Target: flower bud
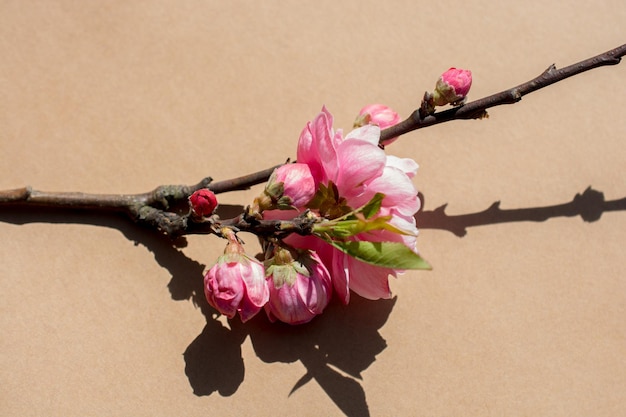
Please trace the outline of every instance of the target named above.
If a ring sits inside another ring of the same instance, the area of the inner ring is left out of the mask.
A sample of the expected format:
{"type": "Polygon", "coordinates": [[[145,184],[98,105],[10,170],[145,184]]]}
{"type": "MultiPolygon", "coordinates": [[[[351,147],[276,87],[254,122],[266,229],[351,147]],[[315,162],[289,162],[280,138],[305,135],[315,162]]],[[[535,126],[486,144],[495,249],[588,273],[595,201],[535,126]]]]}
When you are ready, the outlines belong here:
{"type": "Polygon", "coordinates": [[[196,215],[200,217],[206,217],[211,215],[214,211],[218,205],[217,199],[215,195],[211,190],[207,189],[201,189],[194,192],[189,198],[189,202],[192,212],[196,215]]]}
{"type": "Polygon", "coordinates": [[[452,67],[441,75],[436,84],[435,90],[433,93],[433,105],[442,106],[448,104],[458,105],[463,104],[470,89],[472,82],[472,76],[471,71],[467,70],[459,69],[452,67]]]}
{"type": "Polygon", "coordinates": [[[301,324],[306,323],[313,319],[316,315],[321,314],[329,302],[332,294],[332,284],[330,274],[315,252],[311,251],[292,252],[284,248],[278,248],[273,258],[269,260],[266,272],[270,294],[269,302],[265,306],[266,313],[271,321],[279,320],[289,324],[301,324]]]}
{"type": "MultiPolygon", "coordinates": [[[[354,129],[369,124],[371,124],[379,126],[381,130],[393,126],[400,122],[400,116],[393,110],[387,106],[380,104],[371,104],[362,108],[354,122],[354,129]]],[[[394,137],[385,141],[384,145],[388,145],[398,138],[394,137]]]]}
{"type": "Polygon", "coordinates": [[[394,125],[400,122],[400,117],[396,112],[387,106],[380,104],[370,104],[361,109],[354,123],[354,129],[368,124],[374,124],[379,126],[381,130],[394,125]]]}
{"type": "Polygon", "coordinates": [[[245,254],[243,248],[233,233],[226,234],[229,241],[224,254],[218,258],[217,262],[206,274],[204,278],[204,289],[206,298],[209,304],[221,313],[232,319],[238,311],[242,322],[245,322],[255,316],[267,302],[269,298],[269,291],[265,275],[264,266],[257,260],[245,254]]]}
{"type": "Polygon", "coordinates": [[[263,193],[256,198],[251,209],[253,215],[264,211],[277,209],[282,210],[299,209],[303,207],[311,200],[315,193],[315,182],[308,165],[301,163],[292,163],[283,165],[275,169],[268,181],[263,193]]]}

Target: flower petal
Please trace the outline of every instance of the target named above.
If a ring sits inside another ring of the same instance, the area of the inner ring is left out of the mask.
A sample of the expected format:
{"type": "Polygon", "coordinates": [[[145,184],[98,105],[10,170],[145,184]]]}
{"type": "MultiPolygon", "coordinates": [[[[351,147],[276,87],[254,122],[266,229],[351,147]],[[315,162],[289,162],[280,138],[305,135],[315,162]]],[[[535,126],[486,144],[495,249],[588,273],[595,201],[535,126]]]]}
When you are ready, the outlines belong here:
{"type": "Polygon", "coordinates": [[[382,174],[385,165],[386,157],[383,150],[377,146],[362,140],[353,139],[351,140],[345,140],[339,147],[337,151],[339,162],[339,171],[336,178],[336,184],[341,196],[347,198],[351,198],[355,193],[354,189],[361,185],[365,182],[382,174]]]}
{"type": "Polygon", "coordinates": [[[405,173],[394,167],[385,167],[382,175],[373,179],[368,184],[369,190],[375,190],[386,195],[382,203],[382,207],[388,207],[393,208],[398,212],[405,215],[414,215],[418,210],[420,206],[420,202],[417,196],[417,190],[409,178],[405,174],[405,173]]]}
{"type": "Polygon", "coordinates": [[[378,147],[380,136],[380,127],[376,125],[366,125],[353,130],[346,135],[345,140],[354,139],[364,140],[369,143],[378,147]]]}
{"type": "Polygon", "coordinates": [[[373,300],[380,299],[387,299],[391,298],[391,292],[389,287],[388,278],[389,274],[395,276],[395,271],[392,269],[380,267],[364,263],[353,258],[349,258],[348,263],[351,274],[350,285],[350,289],[362,297],[373,300]]]}
{"type": "Polygon", "coordinates": [[[245,298],[254,306],[261,307],[269,300],[269,292],[265,278],[265,274],[263,265],[254,259],[249,259],[249,266],[242,275],[242,278],[246,287],[246,294],[245,298]]]}
{"type": "Polygon", "coordinates": [[[413,159],[407,158],[400,158],[393,155],[387,155],[386,166],[398,168],[399,169],[406,174],[409,178],[413,178],[416,174],[419,167],[417,163],[413,159]]]}

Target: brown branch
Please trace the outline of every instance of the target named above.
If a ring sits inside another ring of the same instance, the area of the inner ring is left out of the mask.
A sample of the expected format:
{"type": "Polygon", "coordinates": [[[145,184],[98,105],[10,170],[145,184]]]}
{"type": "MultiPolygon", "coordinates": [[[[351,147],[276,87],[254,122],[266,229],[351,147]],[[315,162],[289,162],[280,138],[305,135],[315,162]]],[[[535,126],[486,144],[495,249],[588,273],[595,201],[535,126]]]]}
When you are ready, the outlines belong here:
{"type": "MultiPolygon", "coordinates": [[[[48,192],[34,190],[30,187],[0,191],[0,209],[4,206],[41,206],[65,209],[84,209],[98,211],[113,211],[126,213],[136,222],[153,228],[173,237],[189,234],[216,233],[215,223],[198,220],[181,210],[176,211],[176,207],[186,203],[189,196],[195,191],[202,188],[208,188],[217,193],[247,189],[254,185],[267,181],[273,170],[280,165],[244,176],[214,183],[210,177],[205,178],[195,185],[168,185],[160,186],[150,192],[139,194],[91,194],[76,192],[48,192]]],[[[516,103],[525,95],[567,78],[598,67],[618,64],[626,52],[626,44],[607,52],[558,70],[553,64],[539,76],[518,86],[484,98],[439,113],[427,114],[421,109],[415,110],[409,118],[396,125],[381,132],[381,143],[390,138],[402,135],[417,129],[457,119],[472,119],[485,117],[487,109],[499,105],[516,103]]],[[[232,219],[219,221],[219,225],[226,225],[261,235],[279,235],[287,233],[310,233],[310,225],[304,219],[297,218],[291,221],[262,221],[248,218],[243,214],[232,219]]]]}
{"type": "Polygon", "coordinates": [[[212,190],[215,194],[219,193],[232,191],[249,189],[251,186],[266,182],[273,171],[284,164],[280,164],[267,169],[244,176],[228,180],[212,183],[208,188],[212,190]]]}
{"type": "MultiPolygon", "coordinates": [[[[187,206],[187,200],[192,193],[203,188],[208,188],[217,193],[247,189],[254,185],[265,182],[277,165],[268,169],[240,177],[213,183],[210,177],[205,178],[195,185],[166,185],[160,186],[149,192],[138,194],[93,194],[78,192],[50,192],[34,190],[30,187],[0,191],[0,207],[51,207],[70,210],[88,210],[104,212],[121,212],[126,214],[135,222],[160,231],[172,238],[187,234],[201,234],[218,233],[214,222],[206,222],[191,215],[187,206]]],[[[219,221],[220,225],[233,227],[243,231],[250,231],[259,235],[278,235],[292,233],[309,234],[311,225],[306,219],[287,221],[259,221],[243,214],[232,219],[219,221]]]]}

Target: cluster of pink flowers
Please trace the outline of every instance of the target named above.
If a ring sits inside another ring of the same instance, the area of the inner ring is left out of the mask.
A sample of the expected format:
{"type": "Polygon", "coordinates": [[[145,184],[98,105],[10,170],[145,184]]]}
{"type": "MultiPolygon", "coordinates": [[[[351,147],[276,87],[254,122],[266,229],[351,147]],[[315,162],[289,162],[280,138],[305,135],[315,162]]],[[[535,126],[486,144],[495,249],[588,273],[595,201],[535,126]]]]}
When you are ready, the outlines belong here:
{"type": "MultiPolygon", "coordinates": [[[[325,107],[301,132],[297,150],[297,163],[286,164],[275,170],[263,191],[248,209],[249,218],[272,220],[291,219],[304,215],[315,222],[312,234],[300,235],[293,233],[281,239],[275,237],[264,241],[263,262],[246,255],[241,243],[233,230],[222,226],[221,233],[228,241],[225,252],[205,275],[205,294],[209,304],[231,319],[238,313],[244,323],[264,308],[270,320],[294,324],[306,323],[325,310],[333,293],[345,304],[349,303],[351,291],[367,299],[390,298],[389,276],[396,276],[402,265],[416,269],[430,268],[416,252],[417,229],[414,216],[420,206],[412,179],[418,167],[414,160],[385,154],[383,147],[397,139],[392,138],[380,144],[380,131],[401,122],[398,114],[387,106],[374,104],[362,108],[354,123],[354,129],[344,137],[342,130],[333,130],[333,117],[325,107]]],[[[471,71],[451,68],[439,78],[433,93],[426,93],[422,106],[432,114],[437,106],[463,104],[472,83],[471,71]]],[[[190,196],[192,214],[201,218],[211,215],[218,203],[211,191],[205,190],[190,196]]]]}
{"type": "MultiPolygon", "coordinates": [[[[379,145],[380,130],[399,121],[398,115],[386,106],[375,105],[363,108],[355,124],[356,128],[344,137],[341,130],[333,130],[333,116],[324,107],[318,116],[305,127],[300,136],[297,153],[297,163],[283,165],[274,172],[264,190],[251,207],[254,215],[268,219],[283,219],[292,218],[305,211],[322,220],[337,219],[366,204],[378,193],[385,194],[376,216],[385,218],[390,225],[406,233],[399,234],[389,230],[368,230],[349,237],[353,241],[386,242],[400,242],[415,251],[417,231],[414,216],[419,207],[416,190],[411,180],[417,169],[417,164],[412,160],[386,155],[379,145]]],[[[350,290],[368,299],[390,298],[388,277],[397,275],[398,270],[365,263],[350,256],[315,235],[302,236],[293,234],[278,242],[268,242],[264,263],[246,255],[241,244],[233,231],[227,229],[224,234],[229,240],[225,253],[205,275],[205,292],[209,304],[231,319],[238,312],[243,322],[249,320],[263,308],[272,322],[278,320],[292,324],[306,323],[322,312],[328,304],[334,292],[343,303],[349,303],[350,290]]]]}
{"type": "MultiPolygon", "coordinates": [[[[414,250],[417,232],[414,215],[420,207],[417,192],[411,180],[418,168],[413,159],[402,159],[388,155],[379,147],[380,127],[374,124],[367,124],[352,131],[343,137],[342,132],[332,130],[333,117],[324,107],[321,113],[305,127],[300,137],[297,154],[298,161],[309,166],[317,188],[331,186],[336,188],[337,195],[336,204],[317,203],[319,215],[327,219],[336,218],[369,202],[377,192],[385,195],[377,216],[390,216],[389,223],[408,233],[398,234],[383,229],[358,234],[351,239],[378,242],[399,241],[414,250]]],[[[345,304],[349,303],[350,290],[368,299],[390,298],[388,275],[395,276],[398,271],[365,263],[354,258],[315,236],[292,236],[285,240],[293,246],[315,251],[330,271],[333,279],[333,287],[340,300],[345,304]]]]}

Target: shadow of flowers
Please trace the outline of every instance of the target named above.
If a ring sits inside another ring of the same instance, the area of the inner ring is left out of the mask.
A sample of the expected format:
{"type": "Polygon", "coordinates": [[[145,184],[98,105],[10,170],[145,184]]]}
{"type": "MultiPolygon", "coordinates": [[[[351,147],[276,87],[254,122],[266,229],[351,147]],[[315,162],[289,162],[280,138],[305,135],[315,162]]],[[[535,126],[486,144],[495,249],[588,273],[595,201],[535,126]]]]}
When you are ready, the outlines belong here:
{"type": "Polygon", "coordinates": [[[310,381],[315,381],[346,415],[369,416],[365,393],[357,379],[362,379],[361,373],[371,365],[387,345],[378,330],[386,321],[395,303],[396,299],[373,302],[355,297],[349,307],[332,303],[323,314],[308,324],[297,326],[270,323],[262,313],[244,325],[237,318],[229,320],[230,330],[211,317],[200,335],[193,340],[184,354],[186,366],[185,371],[196,395],[209,395],[216,391],[223,395],[232,395],[243,380],[244,374],[241,345],[248,335],[257,355],[262,361],[269,363],[278,362],[287,363],[300,362],[307,370],[299,380],[295,381],[288,395],[292,394],[310,381]]]}

